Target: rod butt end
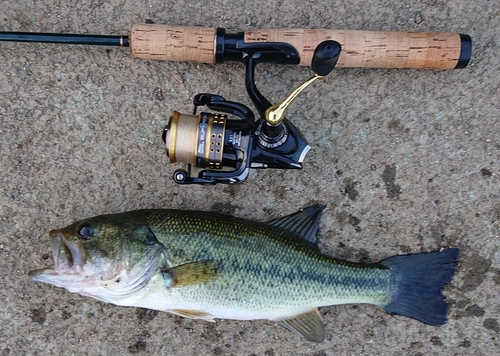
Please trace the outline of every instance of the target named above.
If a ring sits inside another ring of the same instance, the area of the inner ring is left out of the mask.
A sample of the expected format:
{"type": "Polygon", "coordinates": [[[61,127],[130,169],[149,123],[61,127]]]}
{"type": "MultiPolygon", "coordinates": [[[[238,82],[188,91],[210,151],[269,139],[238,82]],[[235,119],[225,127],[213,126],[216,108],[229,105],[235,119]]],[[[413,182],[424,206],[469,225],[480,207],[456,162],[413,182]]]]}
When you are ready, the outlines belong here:
{"type": "Polygon", "coordinates": [[[466,68],[470,61],[472,53],[472,41],[470,36],[465,34],[460,34],[461,42],[461,50],[459,58],[456,66],[455,69],[461,69],[466,68]]]}

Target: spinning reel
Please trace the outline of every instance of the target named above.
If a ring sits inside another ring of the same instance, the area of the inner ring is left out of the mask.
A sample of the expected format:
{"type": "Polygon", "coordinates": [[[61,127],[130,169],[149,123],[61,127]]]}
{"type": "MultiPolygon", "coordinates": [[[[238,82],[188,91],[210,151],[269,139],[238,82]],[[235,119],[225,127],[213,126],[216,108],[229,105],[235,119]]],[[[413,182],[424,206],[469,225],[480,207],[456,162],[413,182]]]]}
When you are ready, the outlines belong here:
{"type": "Polygon", "coordinates": [[[266,168],[299,169],[310,147],[295,126],[285,119],[285,111],[291,103],[302,91],[316,80],[325,78],[333,69],[337,63],[342,48],[338,42],[329,40],[320,43],[315,49],[311,65],[314,74],[295,89],[279,104],[273,105],[260,93],[255,84],[254,77],[255,68],[258,63],[298,64],[300,60],[299,54],[295,48],[285,43],[244,43],[241,36],[236,35],[228,40],[227,35],[222,33],[218,36],[225,36],[224,48],[217,48],[216,59],[218,63],[223,62],[222,53],[231,60],[243,62],[246,67],[246,89],[258,112],[258,120],[248,107],[240,103],[229,101],[218,95],[205,93],[196,95],[194,99],[194,111],[192,115],[175,112],[166,125],[163,135],[167,155],[172,163],[178,162],[187,163],[187,169],[179,169],[174,172],[173,178],[176,183],[185,184],[239,183],[245,180],[251,168],[266,168]],[[202,105],[217,113],[197,112],[202,105]],[[192,165],[201,169],[196,177],[191,175],[192,165]],[[231,114],[237,118],[231,118],[226,114],[231,114]]]}

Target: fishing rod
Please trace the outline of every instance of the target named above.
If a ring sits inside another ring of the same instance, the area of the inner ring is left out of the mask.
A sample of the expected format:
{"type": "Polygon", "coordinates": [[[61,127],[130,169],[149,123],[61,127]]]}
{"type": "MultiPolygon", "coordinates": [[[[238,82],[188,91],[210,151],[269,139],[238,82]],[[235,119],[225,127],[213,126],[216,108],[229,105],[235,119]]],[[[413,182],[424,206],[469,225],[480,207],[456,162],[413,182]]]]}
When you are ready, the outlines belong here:
{"type": "Polygon", "coordinates": [[[18,32],[0,32],[0,41],[49,43],[130,47],[133,56],[140,59],[193,62],[215,64],[233,61],[244,63],[247,92],[257,110],[258,117],[246,106],[240,103],[229,101],[218,95],[206,93],[196,95],[193,100],[194,108],[193,114],[183,114],[176,111],[168,121],[162,136],[170,163],[181,162],[187,164],[187,169],[177,169],[172,177],[177,184],[188,184],[240,183],[246,179],[250,168],[300,169],[310,147],[297,129],[285,117],[285,112],[291,103],[301,92],[318,79],[324,79],[335,67],[356,68],[459,69],[467,67],[471,57],[472,43],[470,36],[458,33],[418,32],[396,32],[314,29],[274,29],[252,30],[229,35],[223,28],[214,28],[149,24],[135,24],[129,35],[121,36],[18,32]],[[271,63],[291,65],[310,66],[314,74],[295,89],[279,104],[273,105],[260,93],[255,84],[255,66],[260,63],[271,63]],[[204,106],[217,113],[203,112],[197,114],[198,108],[204,106]],[[197,167],[198,175],[191,175],[192,166],[197,167]]]}
{"type": "Polygon", "coordinates": [[[0,41],[29,42],[113,46],[130,47],[134,57],[144,59],[182,61],[205,63],[222,63],[226,61],[242,61],[241,54],[247,49],[284,44],[294,47],[294,55],[286,59],[282,64],[296,64],[309,67],[315,47],[324,40],[333,40],[339,42],[344,49],[336,67],[391,68],[441,69],[457,69],[466,67],[470,59],[472,46],[470,36],[456,33],[419,32],[396,32],[314,29],[286,29],[252,30],[228,35],[224,28],[214,28],[150,24],[135,24],[132,28],[130,35],[118,36],[19,32],[0,32],[0,41]]]}

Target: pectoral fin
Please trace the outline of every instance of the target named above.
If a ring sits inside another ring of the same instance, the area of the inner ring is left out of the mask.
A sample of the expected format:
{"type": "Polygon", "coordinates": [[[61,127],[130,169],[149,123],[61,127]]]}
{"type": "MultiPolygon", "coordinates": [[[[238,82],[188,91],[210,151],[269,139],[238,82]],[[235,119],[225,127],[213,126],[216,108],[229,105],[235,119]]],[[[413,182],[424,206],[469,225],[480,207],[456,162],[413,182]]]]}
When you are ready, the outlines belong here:
{"type": "Polygon", "coordinates": [[[170,268],[163,268],[159,270],[165,281],[166,288],[180,287],[213,281],[217,275],[216,263],[213,261],[201,261],[197,262],[192,262],[170,268]]]}
{"type": "Polygon", "coordinates": [[[305,338],[310,341],[315,342],[322,342],[325,337],[325,329],[323,321],[321,316],[317,308],[315,308],[307,312],[290,318],[279,320],[278,324],[291,331],[305,338]]]}

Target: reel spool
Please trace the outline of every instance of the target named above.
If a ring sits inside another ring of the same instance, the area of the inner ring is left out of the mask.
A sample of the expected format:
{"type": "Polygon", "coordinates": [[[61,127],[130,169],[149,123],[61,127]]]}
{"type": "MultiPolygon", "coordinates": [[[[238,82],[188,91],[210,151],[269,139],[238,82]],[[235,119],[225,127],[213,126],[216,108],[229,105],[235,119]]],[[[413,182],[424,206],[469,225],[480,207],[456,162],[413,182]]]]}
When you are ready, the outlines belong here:
{"type": "Polygon", "coordinates": [[[169,122],[164,133],[164,138],[168,156],[169,156],[171,163],[180,162],[191,164],[201,168],[218,169],[222,168],[222,156],[227,116],[223,114],[218,114],[202,113],[199,115],[186,115],[175,111],[169,122]]]}

